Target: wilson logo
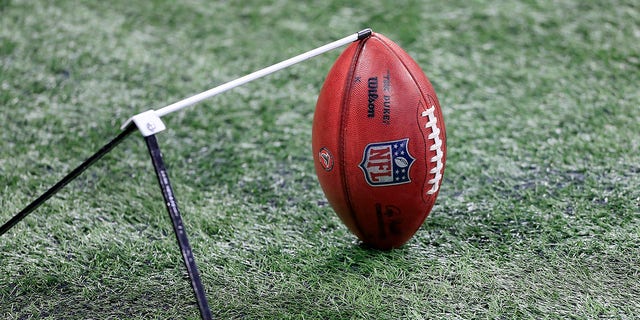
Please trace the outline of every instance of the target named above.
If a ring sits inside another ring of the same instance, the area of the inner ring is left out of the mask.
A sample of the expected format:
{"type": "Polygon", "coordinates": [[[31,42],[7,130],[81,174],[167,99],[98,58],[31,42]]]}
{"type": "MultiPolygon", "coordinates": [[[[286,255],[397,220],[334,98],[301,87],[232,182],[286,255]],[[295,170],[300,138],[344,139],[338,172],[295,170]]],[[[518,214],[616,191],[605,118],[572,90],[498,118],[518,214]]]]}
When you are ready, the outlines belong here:
{"type": "Polygon", "coordinates": [[[368,102],[367,115],[370,119],[375,117],[375,102],[378,98],[378,78],[376,77],[372,77],[368,79],[368,102]]]}
{"type": "Polygon", "coordinates": [[[362,170],[368,184],[372,186],[379,186],[403,184],[411,182],[410,175],[410,168],[415,159],[409,154],[408,147],[409,138],[399,140],[367,144],[363,153],[363,159],[359,166],[362,170]]]}

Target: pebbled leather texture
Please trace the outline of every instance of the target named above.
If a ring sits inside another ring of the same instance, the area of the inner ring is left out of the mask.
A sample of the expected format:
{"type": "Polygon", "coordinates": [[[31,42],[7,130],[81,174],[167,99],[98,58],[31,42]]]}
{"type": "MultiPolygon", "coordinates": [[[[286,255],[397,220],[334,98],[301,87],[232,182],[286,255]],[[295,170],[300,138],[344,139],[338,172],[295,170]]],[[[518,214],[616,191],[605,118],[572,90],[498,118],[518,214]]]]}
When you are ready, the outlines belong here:
{"type": "Polygon", "coordinates": [[[321,186],[330,204],[347,227],[362,241],[371,247],[384,250],[399,247],[408,241],[420,227],[430,212],[438,195],[446,161],[446,133],[441,108],[431,83],[420,67],[403,49],[381,34],[373,33],[370,37],[353,43],[339,56],[327,76],[318,98],[313,122],[312,143],[316,172],[321,186]]]}

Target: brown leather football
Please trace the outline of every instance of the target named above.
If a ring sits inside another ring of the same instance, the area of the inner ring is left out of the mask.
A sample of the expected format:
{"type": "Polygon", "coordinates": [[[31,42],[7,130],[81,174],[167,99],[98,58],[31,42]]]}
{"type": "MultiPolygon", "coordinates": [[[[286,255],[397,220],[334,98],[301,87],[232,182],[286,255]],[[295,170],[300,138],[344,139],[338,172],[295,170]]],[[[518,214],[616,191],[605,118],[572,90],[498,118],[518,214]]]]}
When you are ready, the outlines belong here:
{"type": "Polygon", "coordinates": [[[318,98],[313,122],[312,145],[317,176],[328,201],[344,223],[365,244],[378,249],[389,249],[399,247],[409,240],[420,227],[431,210],[437,197],[442,180],[446,160],[445,129],[441,109],[432,85],[418,64],[399,46],[379,33],[374,33],[369,37],[353,43],[340,55],[328,74],[318,98]]]}

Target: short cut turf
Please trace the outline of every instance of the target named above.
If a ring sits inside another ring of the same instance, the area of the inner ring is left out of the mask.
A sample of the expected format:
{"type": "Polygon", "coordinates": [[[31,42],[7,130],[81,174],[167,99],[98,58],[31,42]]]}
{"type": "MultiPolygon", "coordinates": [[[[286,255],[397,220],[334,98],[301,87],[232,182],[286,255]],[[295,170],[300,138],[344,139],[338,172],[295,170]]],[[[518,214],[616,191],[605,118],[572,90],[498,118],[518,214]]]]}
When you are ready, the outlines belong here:
{"type": "MultiPolygon", "coordinates": [[[[313,4],[295,1],[97,1],[0,1],[0,223],[7,220],[113,136],[125,119],[139,112],[160,107],[370,26],[399,44],[423,67],[439,95],[447,127],[447,168],[437,204],[416,236],[401,249],[385,252],[367,250],[346,230],[327,202],[315,178],[310,143],[315,99],[338,50],[236,89],[165,119],[168,130],[158,135],[215,318],[393,319],[476,318],[630,319],[640,314],[640,53],[640,5],[635,1],[363,1],[347,6],[336,0],[313,4]]],[[[0,319],[144,319],[199,318],[198,312],[142,138],[137,133],[0,239],[0,319]]]]}

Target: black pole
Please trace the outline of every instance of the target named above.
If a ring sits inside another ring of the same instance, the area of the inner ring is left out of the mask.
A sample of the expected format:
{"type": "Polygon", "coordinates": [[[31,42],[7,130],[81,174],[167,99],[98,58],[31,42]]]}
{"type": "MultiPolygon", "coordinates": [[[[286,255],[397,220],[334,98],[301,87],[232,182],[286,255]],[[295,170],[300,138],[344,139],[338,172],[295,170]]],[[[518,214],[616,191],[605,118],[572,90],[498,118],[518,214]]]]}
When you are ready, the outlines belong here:
{"type": "Polygon", "coordinates": [[[212,319],[205,293],[196,264],[187,236],[177,204],[176,200],[162,156],[155,134],[145,137],[145,139],[165,202],[166,207],[173,224],[173,228],[182,254],[183,258],[199,308],[202,319],[212,319]]]}
{"type": "Polygon", "coordinates": [[[0,237],[26,216],[36,209],[70,182],[80,175],[84,171],[109,152],[129,135],[137,129],[135,125],[130,125],[122,132],[112,140],[105,145],[89,158],[82,163],[39,197],[32,202],[26,207],[7,222],[0,227],[0,237]]]}

